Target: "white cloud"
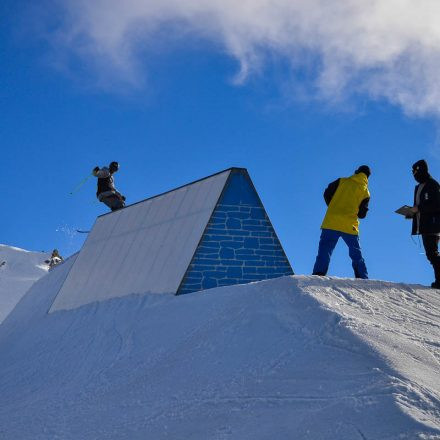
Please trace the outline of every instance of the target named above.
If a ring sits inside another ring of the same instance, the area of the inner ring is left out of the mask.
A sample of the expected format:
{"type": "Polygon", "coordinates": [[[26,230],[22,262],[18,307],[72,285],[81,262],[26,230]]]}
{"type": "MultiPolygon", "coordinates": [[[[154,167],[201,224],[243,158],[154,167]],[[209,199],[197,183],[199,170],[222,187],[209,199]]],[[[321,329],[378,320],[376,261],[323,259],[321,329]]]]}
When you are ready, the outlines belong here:
{"type": "Polygon", "coordinates": [[[263,67],[268,54],[287,60],[293,69],[303,67],[311,57],[320,61],[314,69],[314,83],[320,97],[330,100],[344,99],[354,93],[362,93],[377,99],[384,98],[402,107],[407,113],[417,115],[440,114],[440,1],[436,0],[153,0],[71,0],[62,3],[67,12],[62,27],[57,34],[59,41],[107,72],[111,69],[133,84],[139,80],[138,58],[146,55],[149,48],[175,40],[184,40],[189,35],[214,42],[239,61],[241,68],[236,80],[242,81],[263,67]]]}

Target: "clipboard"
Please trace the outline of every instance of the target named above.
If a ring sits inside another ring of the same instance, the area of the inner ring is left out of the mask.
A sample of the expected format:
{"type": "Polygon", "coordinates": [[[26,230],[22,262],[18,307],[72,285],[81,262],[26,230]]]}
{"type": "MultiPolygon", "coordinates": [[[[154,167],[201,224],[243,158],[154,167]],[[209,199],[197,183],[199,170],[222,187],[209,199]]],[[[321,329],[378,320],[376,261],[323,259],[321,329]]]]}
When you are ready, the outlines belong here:
{"type": "Polygon", "coordinates": [[[402,215],[406,218],[411,218],[415,215],[414,214],[411,210],[412,207],[407,205],[404,205],[396,210],[395,209],[395,213],[402,215]]]}

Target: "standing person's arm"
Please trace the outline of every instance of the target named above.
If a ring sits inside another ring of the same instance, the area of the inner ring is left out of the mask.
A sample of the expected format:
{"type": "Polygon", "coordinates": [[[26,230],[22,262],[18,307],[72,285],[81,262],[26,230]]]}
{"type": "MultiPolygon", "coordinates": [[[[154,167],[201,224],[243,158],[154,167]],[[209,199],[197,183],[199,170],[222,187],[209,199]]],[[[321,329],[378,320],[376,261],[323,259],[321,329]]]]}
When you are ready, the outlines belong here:
{"type": "Polygon", "coordinates": [[[427,198],[421,200],[419,205],[417,207],[418,211],[422,214],[427,213],[431,213],[440,212],[440,186],[436,181],[431,181],[428,189],[425,194],[427,198]]]}
{"type": "Polygon", "coordinates": [[[417,190],[419,185],[416,185],[414,192],[414,198],[413,205],[410,209],[412,214],[406,218],[413,218],[416,213],[418,212],[418,208],[416,204],[416,198],[417,190]]]}
{"type": "Polygon", "coordinates": [[[329,205],[339,185],[339,183],[340,179],[338,179],[333,182],[330,183],[324,192],[324,198],[327,206],[329,205]]]}
{"type": "Polygon", "coordinates": [[[365,218],[369,209],[368,205],[369,205],[370,198],[368,197],[361,201],[358,212],[358,218],[362,219],[365,218]]]}

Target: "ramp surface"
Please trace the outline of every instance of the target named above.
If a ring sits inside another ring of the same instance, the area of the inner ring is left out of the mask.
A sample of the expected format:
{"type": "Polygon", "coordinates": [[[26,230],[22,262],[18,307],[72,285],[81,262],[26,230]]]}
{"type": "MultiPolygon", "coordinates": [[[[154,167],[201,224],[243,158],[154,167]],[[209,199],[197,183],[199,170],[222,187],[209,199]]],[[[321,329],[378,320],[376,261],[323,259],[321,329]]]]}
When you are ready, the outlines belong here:
{"type": "Polygon", "coordinates": [[[50,311],[74,308],[91,302],[138,293],[176,293],[182,279],[192,258],[231,171],[228,170],[169,192],[138,203],[116,212],[99,217],[53,304],[50,311]]]}

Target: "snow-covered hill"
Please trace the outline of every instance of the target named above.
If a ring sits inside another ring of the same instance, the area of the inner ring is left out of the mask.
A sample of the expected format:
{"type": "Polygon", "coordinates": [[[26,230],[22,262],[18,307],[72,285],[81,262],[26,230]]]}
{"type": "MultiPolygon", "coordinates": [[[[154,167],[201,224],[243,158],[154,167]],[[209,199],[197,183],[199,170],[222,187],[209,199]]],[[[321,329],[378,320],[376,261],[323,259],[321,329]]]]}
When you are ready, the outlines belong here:
{"type": "Polygon", "coordinates": [[[40,252],[31,252],[18,248],[0,244],[0,324],[11,311],[33,283],[48,272],[48,265],[43,262],[49,258],[48,254],[40,252]]]}
{"type": "Polygon", "coordinates": [[[333,439],[342,440],[440,439],[440,293],[427,288],[374,281],[293,276],[245,285],[221,288],[182,296],[160,295],[134,295],[86,305],[73,310],[46,314],[76,257],[72,257],[34,285],[0,327],[0,439],[124,439],[303,440],[333,439]]]}

